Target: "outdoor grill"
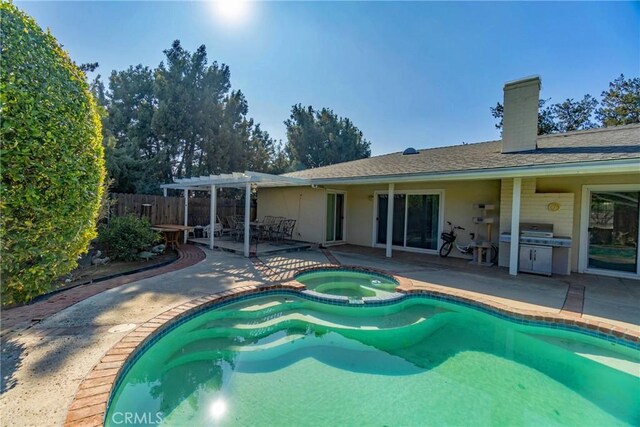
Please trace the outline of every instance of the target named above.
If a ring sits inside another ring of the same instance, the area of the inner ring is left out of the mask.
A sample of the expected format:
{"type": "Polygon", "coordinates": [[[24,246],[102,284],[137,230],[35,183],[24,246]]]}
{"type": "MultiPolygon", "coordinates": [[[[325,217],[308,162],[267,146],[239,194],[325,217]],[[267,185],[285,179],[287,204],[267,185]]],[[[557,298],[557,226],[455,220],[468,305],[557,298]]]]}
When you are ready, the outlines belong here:
{"type": "MultiPolygon", "coordinates": [[[[525,244],[556,247],[571,247],[571,239],[567,237],[554,237],[553,224],[527,223],[520,223],[520,244],[525,244]]],[[[511,243],[511,237],[510,233],[502,233],[500,237],[500,242],[507,243],[511,243]]]]}

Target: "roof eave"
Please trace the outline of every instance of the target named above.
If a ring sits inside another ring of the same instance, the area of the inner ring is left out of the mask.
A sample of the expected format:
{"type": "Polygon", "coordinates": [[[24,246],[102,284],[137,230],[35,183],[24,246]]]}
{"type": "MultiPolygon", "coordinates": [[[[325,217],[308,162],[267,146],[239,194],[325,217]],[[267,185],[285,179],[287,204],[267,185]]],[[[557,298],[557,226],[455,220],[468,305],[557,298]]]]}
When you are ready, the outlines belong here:
{"type": "Polygon", "coordinates": [[[568,163],[501,168],[431,173],[424,173],[404,174],[364,177],[332,178],[309,178],[310,183],[316,185],[345,185],[391,183],[423,181],[437,181],[483,179],[496,179],[522,177],[535,177],[545,175],[552,175],[556,176],[613,173],[637,173],[639,170],[640,158],[628,159],[568,163]]]}

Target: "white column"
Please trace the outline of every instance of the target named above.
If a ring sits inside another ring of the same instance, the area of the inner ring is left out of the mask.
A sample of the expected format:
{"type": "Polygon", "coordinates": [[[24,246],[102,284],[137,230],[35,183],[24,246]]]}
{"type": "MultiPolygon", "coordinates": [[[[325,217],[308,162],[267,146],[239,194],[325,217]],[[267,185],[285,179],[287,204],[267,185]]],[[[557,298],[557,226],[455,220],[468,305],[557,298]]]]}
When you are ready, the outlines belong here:
{"type": "Polygon", "coordinates": [[[519,228],[520,218],[521,196],[521,178],[514,178],[513,181],[512,207],[511,230],[510,255],[509,268],[509,274],[516,276],[518,271],[519,251],[519,235],[520,233],[519,228]]]}
{"type": "Polygon", "coordinates": [[[390,182],[388,189],[388,197],[387,220],[386,248],[386,257],[392,257],[392,248],[393,226],[393,220],[394,198],[394,184],[390,182]]]}
{"type": "Polygon", "coordinates": [[[167,197],[167,188],[163,188],[163,197],[167,197]]]}
{"type": "MultiPolygon", "coordinates": [[[[189,190],[185,188],[184,193],[184,225],[188,227],[188,196],[189,190]]],[[[186,229],[184,232],[184,242],[186,245],[188,237],[188,232],[186,229]]]]}
{"type": "Polygon", "coordinates": [[[245,190],[245,204],[244,227],[244,256],[249,258],[250,252],[250,218],[251,196],[251,183],[247,182],[245,190]]]}
{"type": "Polygon", "coordinates": [[[214,232],[217,219],[216,200],[217,196],[216,189],[215,185],[211,185],[210,190],[210,223],[209,240],[210,238],[209,246],[212,251],[214,248],[214,232]]]}

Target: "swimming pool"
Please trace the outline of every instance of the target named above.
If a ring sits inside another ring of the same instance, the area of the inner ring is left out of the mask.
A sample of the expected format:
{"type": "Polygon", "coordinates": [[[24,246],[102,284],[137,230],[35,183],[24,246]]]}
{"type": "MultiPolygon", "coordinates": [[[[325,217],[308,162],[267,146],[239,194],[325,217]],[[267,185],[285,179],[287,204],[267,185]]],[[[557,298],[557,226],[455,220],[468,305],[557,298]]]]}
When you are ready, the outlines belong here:
{"type": "Polygon", "coordinates": [[[337,269],[322,269],[313,271],[304,272],[296,276],[296,280],[306,286],[306,288],[320,293],[356,298],[382,296],[393,293],[398,285],[397,281],[391,277],[386,275],[364,271],[337,269]]]}
{"type": "Polygon", "coordinates": [[[137,414],[150,424],[181,425],[531,425],[637,425],[640,421],[640,351],[625,346],[571,331],[515,323],[469,307],[421,296],[407,296],[398,302],[383,305],[327,304],[293,292],[281,292],[263,296],[255,296],[209,309],[179,322],[148,343],[125,368],[110,399],[105,425],[120,425],[126,414],[137,414]]]}

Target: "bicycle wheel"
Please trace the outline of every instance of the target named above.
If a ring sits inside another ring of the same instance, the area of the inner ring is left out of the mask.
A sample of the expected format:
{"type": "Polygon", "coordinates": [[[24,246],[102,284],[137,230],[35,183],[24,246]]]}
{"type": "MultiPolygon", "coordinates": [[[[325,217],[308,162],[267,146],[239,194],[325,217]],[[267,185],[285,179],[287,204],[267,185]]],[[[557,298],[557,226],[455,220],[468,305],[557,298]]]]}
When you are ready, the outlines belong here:
{"type": "Polygon", "coordinates": [[[498,260],[498,248],[496,245],[492,245],[491,250],[491,263],[496,264],[497,264],[498,260]]]}
{"type": "Polygon", "coordinates": [[[453,243],[451,242],[444,242],[439,251],[440,258],[441,257],[447,257],[450,253],[452,249],[453,245],[453,243]]]}

